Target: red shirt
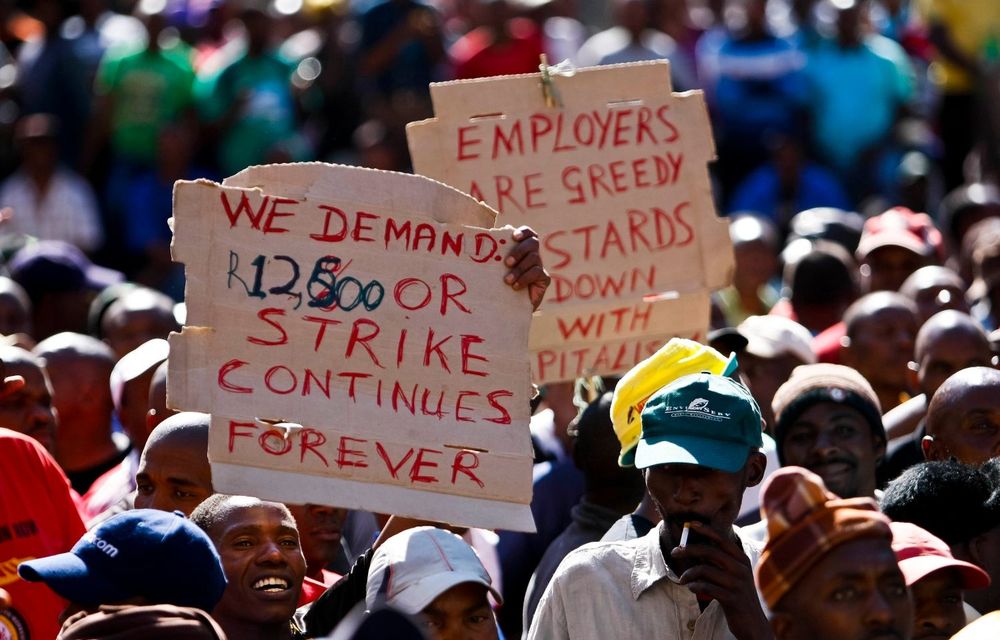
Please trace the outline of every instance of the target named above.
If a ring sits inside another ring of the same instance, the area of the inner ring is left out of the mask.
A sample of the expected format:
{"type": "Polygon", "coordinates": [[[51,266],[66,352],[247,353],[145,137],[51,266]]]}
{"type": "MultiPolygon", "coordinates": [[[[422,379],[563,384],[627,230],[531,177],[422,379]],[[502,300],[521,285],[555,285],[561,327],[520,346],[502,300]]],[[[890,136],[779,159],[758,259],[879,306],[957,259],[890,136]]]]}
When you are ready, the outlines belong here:
{"type": "Polygon", "coordinates": [[[330,587],[334,585],[342,576],[334,572],[323,569],[322,572],[322,581],[306,576],[303,582],[299,601],[297,606],[300,607],[314,601],[330,587]]]}
{"type": "Polygon", "coordinates": [[[538,72],[540,56],[544,51],[541,31],[529,20],[520,17],[509,22],[508,27],[510,39],[498,44],[494,42],[493,31],[482,26],[471,31],[456,42],[449,51],[454,65],[455,78],[463,79],[538,72]]]}
{"type": "Polygon", "coordinates": [[[819,362],[836,364],[840,364],[841,341],[846,335],[846,326],[844,322],[839,322],[820,333],[813,338],[812,345],[813,350],[817,355],[819,362]]]}
{"type": "Polygon", "coordinates": [[[9,430],[0,428],[0,586],[11,594],[13,609],[0,610],[0,637],[22,640],[27,637],[43,640],[55,638],[60,628],[58,620],[67,603],[43,584],[23,581],[17,575],[17,566],[24,561],[69,551],[85,532],[84,524],[73,500],[69,481],[51,456],[35,440],[9,430]]]}

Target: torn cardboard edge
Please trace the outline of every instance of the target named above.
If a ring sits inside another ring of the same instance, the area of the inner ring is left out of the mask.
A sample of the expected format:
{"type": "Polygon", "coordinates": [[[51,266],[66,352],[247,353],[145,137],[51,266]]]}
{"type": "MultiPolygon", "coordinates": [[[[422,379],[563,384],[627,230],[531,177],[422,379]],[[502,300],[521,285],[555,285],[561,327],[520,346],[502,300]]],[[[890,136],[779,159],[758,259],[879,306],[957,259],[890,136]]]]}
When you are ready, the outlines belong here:
{"type": "Polygon", "coordinates": [[[380,511],[406,517],[416,518],[456,525],[534,533],[536,529],[530,505],[510,503],[416,490],[398,486],[377,484],[327,477],[311,476],[307,479],[299,474],[217,462],[212,462],[212,481],[216,492],[252,495],[262,499],[292,504],[335,504],[342,508],[368,510],[377,499],[380,511]],[[455,513],[474,515],[466,520],[456,521],[455,513]],[[433,501],[426,499],[433,494],[433,501]]]}
{"type": "MultiPolygon", "coordinates": [[[[375,188],[367,191],[369,184],[387,176],[415,185],[419,189],[425,189],[435,196],[429,200],[435,203],[434,209],[458,209],[460,205],[436,204],[439,200],[447,198],[471,201],[488,212],[493,221],[488,225],[459,218],[445,220],[433,218],[436,222],[462,225],[483,229],[495,229],[499,213],[487,204],[452,186],[421,174],[397,172],[371,168],[320,162],[293,163],[251,166],[224,180],[217,186],[248,189],[260,189],[267,195],[282,196],[302,200],[337,201],[341,196],[337,192],[325,190],[333,184],[327,176],[317,175],[312,181],[306,182],[300,178],[320,174],[331,167],[339,170],[358,172],[350,185],[352,192],[362,191],[386,198],[391,194],[388,190],[375,188]],[[294,192],[268,193],[276,182],[294,188],[294,192]]],[[[379,206],[392,207],[399,206],[388,203],[382,204],[376,202],[379,206]]]]}

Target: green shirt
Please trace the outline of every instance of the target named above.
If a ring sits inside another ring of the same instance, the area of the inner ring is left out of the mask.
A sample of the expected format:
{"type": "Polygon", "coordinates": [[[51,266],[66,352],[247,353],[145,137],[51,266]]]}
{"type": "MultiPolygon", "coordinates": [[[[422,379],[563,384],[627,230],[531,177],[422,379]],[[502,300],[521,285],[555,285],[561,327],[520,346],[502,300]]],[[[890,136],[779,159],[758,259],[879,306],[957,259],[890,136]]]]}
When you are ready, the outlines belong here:
{"type": "Polygon", "coordinates": [[[185,50],[178,48],[164,51],[143,51],[120,54],[109,53],[102,61],[96,79],[96,93],[111,96],[113,103],[111,122],[111,142],[113,151],[129,160],[151,165],[156,158],[159,133],[168,125],[178,121],[182,113],[192,102],[194,72],[185,50]]]}
{"type": "Polygon", "coordinates": [[[249,166],[266,162],[269,153],[278,145],[290,145],[295,137],[295,113],[291,82],[293,67],[276,55],[268,53],[256,56],[242,56],[222,70],[207,93],[202,112],[208,120],[215,120],[223,117],[231,106],[242,99],[242,104],[232,125],[223,133],[219,153],[219,163],[225,175],[232,175],[249,166]]]}

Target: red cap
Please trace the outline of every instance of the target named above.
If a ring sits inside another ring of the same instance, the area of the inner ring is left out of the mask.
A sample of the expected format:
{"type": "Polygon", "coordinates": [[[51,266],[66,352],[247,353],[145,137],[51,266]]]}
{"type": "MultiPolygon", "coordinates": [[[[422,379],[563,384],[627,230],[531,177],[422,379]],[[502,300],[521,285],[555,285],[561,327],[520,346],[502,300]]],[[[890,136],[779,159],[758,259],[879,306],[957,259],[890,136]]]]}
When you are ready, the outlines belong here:
{"type": "Polygon", "coordinates": [[[940,259],[943,248],[943,240],[941,234],[926,213],[916,213],[906,207],[894,207],[880,215],[868,219],[865,223],[857,251],[858,260],[864,260],[873,250],[887,246],[899,246],[922,256],[937,255],[940,259]]]}
{"type": "Polygon", "coordinates": [[[911,523],[893,521],[890,525],[893,536],[892,547],[897,559],[898,564],[908,586],[912,585],[932,573],[941,569],[954,568],[958,570],[962,578],[962,588],[968,590],[982,589],[990,585],[991,580],[988,574],[976,565],[955,559],[946,543],[920,527],[911,523]]]}

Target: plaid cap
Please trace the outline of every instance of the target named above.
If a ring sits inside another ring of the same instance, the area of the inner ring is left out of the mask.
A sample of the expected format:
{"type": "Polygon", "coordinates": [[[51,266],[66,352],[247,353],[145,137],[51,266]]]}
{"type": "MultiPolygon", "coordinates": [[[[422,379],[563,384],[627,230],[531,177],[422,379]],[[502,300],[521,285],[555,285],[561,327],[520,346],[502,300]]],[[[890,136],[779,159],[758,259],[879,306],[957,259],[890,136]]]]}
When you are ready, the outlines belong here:
{"type": "Polygon", "coordinates": [[[875,501],[869,498],[841,499],[828,492],[819,476],[801,467],[784,467],[773,473],[765,483],[761,495],[761,514],[767,523],[768,534],[765,546],[754,571],[758,589],[769,608],[774,609],[785,595],[801,580],[810,569],[835,547],[859,538],[883,538],[888,545],[893,540],[888,518],[879,512],[875,501]]]}
{"type": "Polygon", "coordinates": [[[636,365],[624,375],[615,387],[611,405],[611,414],[614,430],[621,446],[619,465],[625,467],[634,466],[635,450],[641,436],[642,427],[641,416],[646,403],[653,394],[678,378],[695,373],[706,372],[722,375],[731,375],[735,370],[737,365],[734,354],[727,358],[714,349],[692,340],[680,338],[672,338],[654,354],[636,365]]]}

